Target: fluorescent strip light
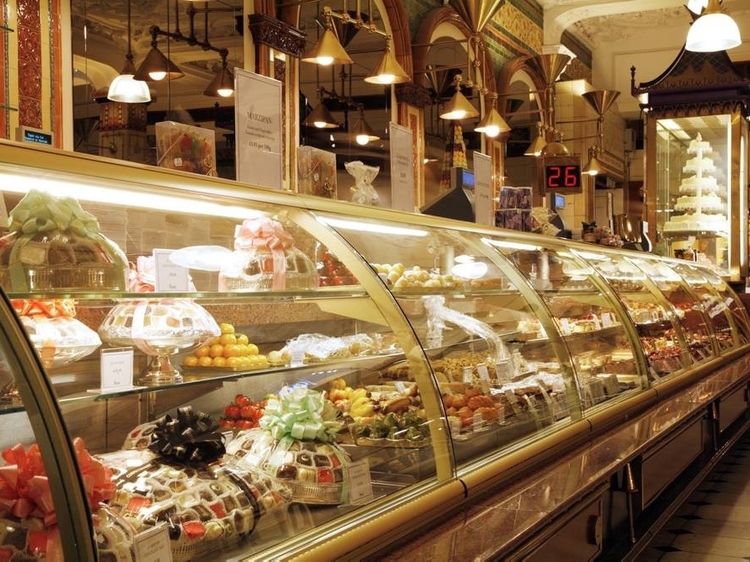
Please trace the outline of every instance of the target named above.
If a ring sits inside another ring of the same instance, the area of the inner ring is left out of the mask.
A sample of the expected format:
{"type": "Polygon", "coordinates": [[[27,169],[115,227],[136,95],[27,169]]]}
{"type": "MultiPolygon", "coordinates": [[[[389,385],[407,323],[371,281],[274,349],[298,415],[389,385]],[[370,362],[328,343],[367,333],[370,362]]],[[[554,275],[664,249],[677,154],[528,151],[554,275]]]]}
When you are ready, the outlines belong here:
{"type": "Polygon", "coordinates": [[[346,230],[353,230],[370,233],[394,235],[422,237],[429,235],[428,231],[395,226],[347,220],[325,217],[318,217],[318,221],[329,226],[346,230]]]}
{"type": "Polygon", "coordinates": [[[518,250],[533,251],[540,251],[542,247],[535,245],[522,243],[509,241],[497,240],[485,238],[481,238],[482,242],[489,245],[504,249],[518,250]]]}
{"type": "Polygon", "coordinates": [[[265,215],[261,211],[230,205],[223,205],[204,199],[191,199],[177,195],[172,196],[149,193],[140,193],[134,198],[132,191],[111,187],[104,187],[94,184],[86,184],[82,186],[81,181],[71,182],[41,177],[31,177],[18,174],[0,173],[0,183],[3,187],[0,191],[24,194],[33,189],[47,192],[56,197],[68,196],[77,200],[109,204],[124,207],[134,207],[146,209],[239,219],[254,218],[265,215]]]}

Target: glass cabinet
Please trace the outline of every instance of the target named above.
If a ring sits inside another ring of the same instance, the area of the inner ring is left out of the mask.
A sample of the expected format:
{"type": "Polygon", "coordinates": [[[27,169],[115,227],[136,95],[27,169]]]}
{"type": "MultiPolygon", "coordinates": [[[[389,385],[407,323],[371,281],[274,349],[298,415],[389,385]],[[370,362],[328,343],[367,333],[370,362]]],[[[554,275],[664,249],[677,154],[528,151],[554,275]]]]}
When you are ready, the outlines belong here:
{"type": "Polygon", "coordinates": [[[49,502],[35,491],[31,510],[7,509],[0,516],[6,528],[19,523],[47,534],[0,534],[0,550],[14,549],[39,556],[61,547],[71,559],[87,559],[97,548],[100,559],[129,560],[146,544],[169,550],[174,560],[288,556],[330,545],[330,539],[362,524],[384,525],[382,537],[392,536],[382,515],[430,493],[464,489],[459,476],[535,443],[642,394],[664,379],[677,377],[749,343],[750,323],[743,306],[721,277],[703,264],[482,227],[465,223],[253,188],[225,181],[0,142],[0,177],[10,230],[0,239],[0,285],[7,298],[0,306],[4,384],[0,413],[13,430],[1,433],[4,465],[19,467],[38,446],[37,464],[55,485],[49,502]]]}

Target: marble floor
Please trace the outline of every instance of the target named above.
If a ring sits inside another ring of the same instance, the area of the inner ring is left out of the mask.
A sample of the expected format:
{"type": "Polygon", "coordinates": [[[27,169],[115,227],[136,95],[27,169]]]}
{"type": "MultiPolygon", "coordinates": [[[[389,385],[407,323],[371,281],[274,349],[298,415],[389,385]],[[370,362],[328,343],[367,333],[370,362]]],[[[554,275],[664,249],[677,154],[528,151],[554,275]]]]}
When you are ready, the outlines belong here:
{"type": "Polygon", "coordinates": [[[668,521],[647,547],[637,558],[638,562],[733,562],[750,560],[750,431],[738,441],[668,521]]]}

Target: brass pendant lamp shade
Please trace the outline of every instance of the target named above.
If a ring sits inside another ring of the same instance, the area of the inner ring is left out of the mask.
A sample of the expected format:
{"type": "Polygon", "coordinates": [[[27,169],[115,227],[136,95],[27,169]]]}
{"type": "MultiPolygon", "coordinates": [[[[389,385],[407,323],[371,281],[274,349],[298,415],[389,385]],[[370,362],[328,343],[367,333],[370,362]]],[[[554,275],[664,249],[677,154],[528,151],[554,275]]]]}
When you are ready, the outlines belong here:
{"type": "Polygon", "coordinates": [[[484,133],[488,137],[493,138],[497,137],[500,133],[511,131],[511,128],[508,124],[493,106],[486,114],[475,128],[476,132],[484,133]]]}
{"type": "Polygon", "coordinates": [[[723,12],[718,0],[710,0],[700,16],[690,25],[685,46],[686,50],[697,52],[716,52],[730,49],[741,45],[742,41],[737,23],[728,15],[723,12]]]}
{"type": "Polygon", "coordinates": [[[227,67],[226,56],[223,55],[221,66],[212,80],[204,91],[204,95],[215,97],[231,97],[234,93],[234,77],[232,73],[227,67]]]}
{"type": "Polygon", "coordinates": [[[584,167],[582,173],[594,176],[602,173],[602,167],[595,155],[595,152],[592,152],[590,159],[584,167]]]}
{"type": "Polygon", "coordinates": [[[160,81],[165,79],[174,80],[183,77],[184,73],[169,59],[159,50],[155,38],[152,42],[152,47],[144,60],[141,64],[135,75],[136,80],[155,81],[160,81]]]}
{"type": "Polygon", "coordinates": [[[352,129],[351,134],[357,144],[364,146],[373,141],[379,140],[380,138],[365,120],[363,111],[360,111],[360,117],[352,129]]]}
{"type": "Polygon", "coordinates": [[[440,116],[441,119],[452,120],[459,120],[469,118],[477,117],[479,113],[464,95],[458,90],[451,99],[445,106],[440,116]]]}
{"type": "Polygon", "coordinates": [[[303,122],[303,125],[320,129],[334,129],[339,127],[339,125],[326,107],[322,101],[318,103],[318,104],[303,122]]]}
{"type": "Polygon", "coordinates": [[[333,64],[352,64],[353,61],[341,44],[332,29],[327,28],[310,50],[307,51],[300,60],[303,62],[314,63],[323,66],[329,66],[333,64]]]}
{"type": "Polygon", "coordinates": [[[386,40],[386,50],[378,65],[368,76],[364,78],[364,81],[369,83],[386,85],[398,83],[405,83],[410,81],[410,76],[399,63],[391,50],[389,37],[386,40]]]}

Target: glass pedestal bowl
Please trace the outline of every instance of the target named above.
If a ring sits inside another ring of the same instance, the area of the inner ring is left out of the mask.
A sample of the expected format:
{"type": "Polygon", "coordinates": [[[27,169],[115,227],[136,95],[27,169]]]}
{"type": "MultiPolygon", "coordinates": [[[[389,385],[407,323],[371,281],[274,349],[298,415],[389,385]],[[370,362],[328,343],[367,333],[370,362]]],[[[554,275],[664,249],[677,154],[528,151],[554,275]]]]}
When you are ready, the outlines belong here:
{"type": "Polygon", "coordinates": [[[213,337],[220,335],[220,328],[214,319],[205,309],[189,299],[155,299],[132,300],[119,303],[107,314],[99,329],[99,334],[103,341],[113,346],[132,346],[140,350],[150,358],[149,364],[140,375],[137,384],[148,386],[155,386],[182,382],[182,375],[171,363],[170,356],[182,352],[186,352],[198,347],[213,337]]]}

